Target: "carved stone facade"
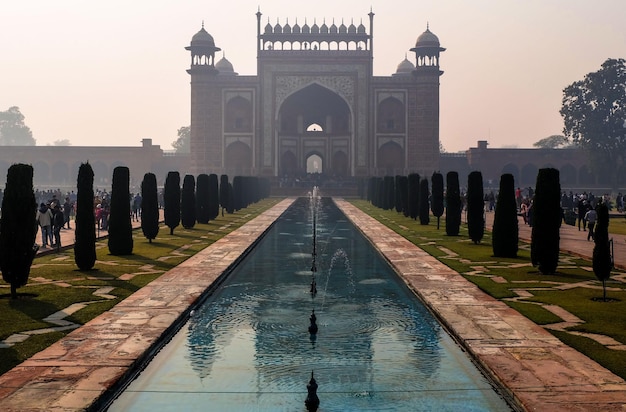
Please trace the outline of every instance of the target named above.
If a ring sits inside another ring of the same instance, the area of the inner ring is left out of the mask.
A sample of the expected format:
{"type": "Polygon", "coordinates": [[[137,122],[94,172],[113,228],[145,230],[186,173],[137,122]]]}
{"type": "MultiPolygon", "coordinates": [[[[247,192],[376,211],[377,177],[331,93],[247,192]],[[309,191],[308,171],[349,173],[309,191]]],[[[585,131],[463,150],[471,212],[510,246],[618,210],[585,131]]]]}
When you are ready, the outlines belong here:
{"type": "Polygon", "coordinates": [[[203,29],[194,35],[188,49],[191,53],[191,151],[191,169],[193,174],[208,173],[235,175],[242,174],[293,178],[315,172],[341,178],[361,176],[418,173],[428,175],[439,168],[439,76],[439,54],[443,51],[436,36],[428,30],[419,36],[414,48],[415,64],[405,59],[394,74],[387,77],[373,76],[373,13],[368,14],[369,30],[362,24],[314,25],[267,24],[262,30],[260,11],[257,15],[257,76],[241,76],[234,72],[233,65],[224,58],[214,64],[216,48],[214,38],[203,29]]]}

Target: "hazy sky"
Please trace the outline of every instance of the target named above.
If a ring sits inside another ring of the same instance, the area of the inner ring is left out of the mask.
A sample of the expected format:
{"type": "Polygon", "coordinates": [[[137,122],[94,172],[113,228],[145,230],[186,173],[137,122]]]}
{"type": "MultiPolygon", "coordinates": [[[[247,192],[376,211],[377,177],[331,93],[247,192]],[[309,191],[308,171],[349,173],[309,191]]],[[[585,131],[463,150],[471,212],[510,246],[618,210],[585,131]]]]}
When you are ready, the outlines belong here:
{"type": "Polygon", "coordinates": [[[440,139],[449,153],[476,146],[476,140],[488,140],[491,147],[531,147],[534,142],[550,135],[562,133],[562,120],[559,114],[563,88],[598,68],[608,58],[626,58],[626,0],[369,0],[319,0],[307,2],[290,0],[232,0],[228,1],[164,0],[24,0],[3,2],[0,12],[0,111],[18,105],[39,146],[68,138],[72,145],[139,146],[142,138],[151,138],[164,149],[170,149],[179,128],[190,122],[189,52],[184,49],[203,23],[239,74],[256,75],[256,11],[260,6],[263,27],[266,23],[303,23],[342,22],[369,25],[367,15],[372,7],[374,17],[374,75],[392,75],[406,54],[415,64],[415,56],[409,50],[428,24],[447,50],[442,55],[440,139]]]}

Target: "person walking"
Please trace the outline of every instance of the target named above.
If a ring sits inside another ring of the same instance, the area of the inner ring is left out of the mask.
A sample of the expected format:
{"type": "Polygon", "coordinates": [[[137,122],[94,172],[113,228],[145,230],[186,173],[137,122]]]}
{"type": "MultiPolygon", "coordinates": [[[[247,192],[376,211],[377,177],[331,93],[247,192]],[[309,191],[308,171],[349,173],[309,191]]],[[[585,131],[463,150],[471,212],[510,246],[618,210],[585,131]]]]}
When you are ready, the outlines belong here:
{"type": "Polygon", "coordinates": [[[596,208],[591,208],[586,212],[585,217],[586,222],[587,220],[588,231],[587,240],[593,240],[595,239],[594,230],[597,218],[597,213],[595,209],[596,208]]]}
{"type": "Polygon", "coordinates": [[[63,227],[64,229],[66,224],[67,225],[67,229],[71,229],[70,224],[70,218],[72,210],[72,205],[69,197],[66,197],[63,206],[62,211],[64,218],[64,223],[63,227]]]}
{"type": "Polygon", "coordinates": [[[41,228],[42,242],[42,248],[47,248],[48,240],[51,235],[52,213],[45,203],[41,203],[36,215],[36,220],[41,228]]]}
{"type": "Polygon", "coordinates": [[[54,243],[55,244],[51,245],[56,247],[57,251],[61,249],[61,241],[60,230],[64,227],[65,223],[65,218],[63,212],[60,208],[59,204],[56,203],[53,210],[53,217],[52,224],[54,236],[54,243]]]}

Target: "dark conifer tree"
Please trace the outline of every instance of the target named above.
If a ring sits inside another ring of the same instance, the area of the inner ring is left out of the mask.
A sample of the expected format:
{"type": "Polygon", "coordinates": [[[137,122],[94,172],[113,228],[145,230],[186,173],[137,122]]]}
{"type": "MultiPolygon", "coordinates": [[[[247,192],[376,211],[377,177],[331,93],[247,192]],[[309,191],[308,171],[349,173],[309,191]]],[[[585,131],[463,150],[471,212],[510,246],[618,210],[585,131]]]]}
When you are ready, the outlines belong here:
{"type": "Polygon", "coordinates": [[[467,198],[467,220],[469,236],[472,241],[476,244],[480,243],[484,235],[485,218],[484,213],[484,194],[482,173],[479,171],[473,171],[468,175],[467,198]]]}
{"type": "Polygon", "coordinates": [[[384,179],[383,177],[379,177],[378,179],[377,177],[377,185],[376,192],[377,198],[376,203],[377,207],[384,209],[385,205],[386,205],[385,190],[385,184],[384,179]]]}
{"type": "Polygon", "coordinates": [[[119,166],[114,168],[113,174],[108,234],[108,246],[110,254],[115,255],[128,255],[132,254],[133,246],[130,200],[131,198],[129,189],[130,177],[129,168],[125,166],[119,166]]]}
{"type": "Polygon", "coordinates": [[[96,233],[94,209],[94,191],[93,187],[94,179],[94,173],[91,166],[88,162],[80,165],[78,173],[77,186],[77,204],[75,222],[75,239],[74,248],[75,262],[78,268],[83,271],[92,269],[96,261],[96,233]]]}
{"type": "Polygon", "coordinates": [[[399,183],[400,199],[401,207],[401,211],[405,217],[409,217],[408,202],[408,176],[400,176],[399,183]]]}
{"type": "Polygon", "coordinates": [[[560,248],[560,228],[562,217],[560,203],[560,193],[561,195],[559,170],[552,168],[544,168],[539,170],[536,183],[535,194],[532,207],[533,213],[533,217],[531,239],[531,259],[533,266],[537,266],[539,270],[542,274],[554,274],[557,268],[560,248]]]}
{"type": "Polygon", "coordinates": [[[603,300],[606,301],[606,282],[610,277],[611,271],[613,268],[613,262],[610,245],[608,228],[609,224],[609,213],[607,205],[601,201],[596,208],[597,216],[597,220],[594,232],[594,244],[592,265],[594,273],[599,280],[603,283],[603,300]]]}
{"type": "Polygon", "coordinates": [[[517,206],[515,196],[515,189],[514,176],[511,174],[502,174],[500,181],[499,190],[497,198],[492,235],[492,243],[493,253],[495,257],[516,258],[518,252],[519,230],[517,212],[517,206]]]}
{"type": "Polygon", "coordinates": [[[419,209],[419,217],[421,225],[429,225],[429,187],[428,180],[424,178],[420,182],[419,209]]]}
{"type": "Polygon", "coordinates": [[[210,220],[215,220],[219,216],[220,202],[219,186],[218,181],[218,176],[215,174],[211,174],[209,177],[209,214],[210,220]]]}
{"type": "Polygon", "coordinates": [[[228,195],[229,199],[227,203],[228,204],[227,213],[231,214],[235,212],[234,207],[234,192],[232,183],[229,183],[228,195]]]}
{"type": "Polygon", "coordinates": [[[384,201],[383,208],[385,210],[390,210],[394,208],[395,195],[395,191],[394,176],[385,176],[383,180],[383,186],[384,194],[383,203],[384,201]]]}
{"type": "Polygon", "coordinates": [[[233,211],[237,211],[243,208],[243,191],[242,176],[235,176],[232,183],[233,197],[233,211]]]}
{"type": "Polygon", "coordinates": [[[227,175],[224,174],[220,176],[219,195],[220,205],[222,209],[222,216],[225,209],[226,211],[230,210],[229,204],[230,196],[229,191],[230,187],[227,175]]]}
{"type": "Polygon", "coordinates": [[[13,164],[8,170],[5,190],[2,202],[2,216],[0,220],[0,268],[4,281],[10,284],[11,297],[17,300],[17,289],[27,284],[32,263],[38,249],[35,245],[35,239],[37,232],[36,213],[37,205],[33,188],[33,166],[24,164],[13,164]]]}
{"type": "Polygon", "coordinates": [[[394,201],[395,209],[397,213],[402,213],[403,211],[402,198],[402,193],[401,180],[402,176],[398,175],[396,175],[394,179],[394,201]]]}
{"type": "Polygon", "coordinates": [[[159,229],[159,213],[157,181],[154,173],[146,173],[141,184],[142,207],[141,224],[142,231],[145,237],[152,243],[152,240],[157,237],[159,229]]]}
{"type": "Polygon", "coordinates": [[[190,229],[195,226],[196,216],[195,179],[193,175],[188,174],[183,177],[183,182],[181,198],[181,221],[183,228],[190,229]]]}
{"type": "Polygon", "coordinates": [[[367,183],[367,199],[372,205],[376,206],[374,203],[375,196],[374,196],[376,189],[376,178],[374,177],[369,177],[367,183]]]}
{"type": "Polygon", "coordinates": [[[458,236],[460,231],[462,204],[460,192],[458,172],[452,171],[447,173],[446,178],[446,234],[449,236],[458,236]]]}
{"type": "Polygon", "coordinates": [[[438,172],[434,172],[431,179],[432,187],[432,191],[431,210],[433,214],[437,219],[437,229],[441,228],[440,227],[440,218],[444,212],[444,184],[443,175],[438,172]]]}
{"type": "Polygon", "coordinates": [[[408,201],[407,201],[409,213],[409,218],[416,220],[419,214],[419,187],[420,177],[418,173],[413,173],[408,175],[408,201]]]}
{"type": "Polygon", "coordinates": [[[181,210],[180,201],[181,197],[180,180],[180,175],[178,171],[169,171],[164,186],[164,215],[165,225],[170,228],[170,235],[173,235],[175,229],[180,224],[181,210]]]}
{"type": "Polygon", "coordinates": [[[209,175],[205,174],[200,174],[197,179],[196,196],[196,207],[197,223],[208,224],[210,220],[209,203],[210,205],[209,175]]]}

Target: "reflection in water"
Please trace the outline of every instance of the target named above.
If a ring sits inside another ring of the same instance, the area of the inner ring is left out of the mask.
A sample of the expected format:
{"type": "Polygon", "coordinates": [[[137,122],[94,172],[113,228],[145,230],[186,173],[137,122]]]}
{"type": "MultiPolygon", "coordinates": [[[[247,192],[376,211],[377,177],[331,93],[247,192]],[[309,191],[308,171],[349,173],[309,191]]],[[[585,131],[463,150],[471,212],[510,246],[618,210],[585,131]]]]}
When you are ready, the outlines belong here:
{"type": "Polygon", "coordinates": [[[380,256],[334,206],[329,199],[322,199],[317,222],[317,264],[318,294],[313,298],[309,292],[311,253],[305,249],[311,246],[312,219],[301,220],[312,209],[306,199],[300,199],[276,224],[253,251],[194,315],[169,346],[178,347],[174,356],[166,348],[120,399],[120,407],[145,408],[158,400],[162,411],[165,404],[184,405],[184,410],[303,410],[307,384],[313,369],[319,389],[320,410],[508,410],[490,386],[424,307],[398,278],[380,256]],[[307,331],[312,310],[316,313],[318,330],[314,340],[307,331]],[[145,375],[145,380],[154,379],[154,383],[141,382],[145,375]]]}

